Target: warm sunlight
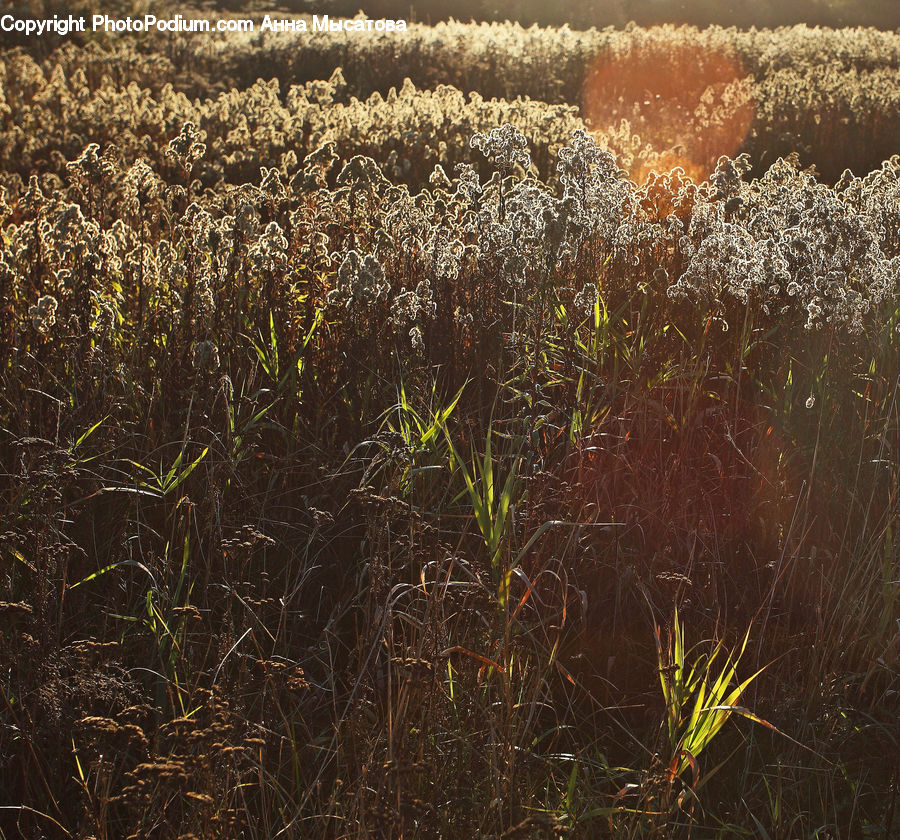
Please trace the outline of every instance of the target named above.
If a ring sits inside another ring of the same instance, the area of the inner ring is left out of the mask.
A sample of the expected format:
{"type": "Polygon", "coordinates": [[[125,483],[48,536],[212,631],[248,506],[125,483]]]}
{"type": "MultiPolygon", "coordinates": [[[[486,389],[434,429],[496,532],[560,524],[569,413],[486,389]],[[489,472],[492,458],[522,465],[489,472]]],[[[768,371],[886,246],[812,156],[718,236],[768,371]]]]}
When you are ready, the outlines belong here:
{"type": "Polygon", "coordinates": [[[608,140],[625,120],[631,132],[631,148],[618,149],[632,178],[640,184],[650,172],[663,173],[679,167],[696,182],[706,179],[720,155],[733,156],[742,146],[753,123],[755,110],[751,80],[742,69],[738,58],[726,50],[695,43],[681,35],[681,31],[667,28],[634,32],[618,49],[600,57],[586,73],[582,99],[583,116],[599,141],[608,140]]]}

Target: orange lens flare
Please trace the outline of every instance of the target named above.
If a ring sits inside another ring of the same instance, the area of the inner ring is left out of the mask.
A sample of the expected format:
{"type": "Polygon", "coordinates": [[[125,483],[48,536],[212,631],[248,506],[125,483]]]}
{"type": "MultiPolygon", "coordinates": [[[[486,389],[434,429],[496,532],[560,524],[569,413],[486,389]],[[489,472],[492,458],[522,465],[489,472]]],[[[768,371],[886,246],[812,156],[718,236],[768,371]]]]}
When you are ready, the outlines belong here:
{"type": "Polygon", "coordinates": [[[634,38],[628,49],[603,58],[588,72],[583,90],[582,115],[596,137],[618,155],[620,164],[639,185],[652,173],[668,173],[680,166],[687,177],[698,183],[706,179],[721,155],[733,156],[741,149],[756,116],[752,82],[735,56],[680,40],[677,33],[668,28],[647,30],[634,38]]]}

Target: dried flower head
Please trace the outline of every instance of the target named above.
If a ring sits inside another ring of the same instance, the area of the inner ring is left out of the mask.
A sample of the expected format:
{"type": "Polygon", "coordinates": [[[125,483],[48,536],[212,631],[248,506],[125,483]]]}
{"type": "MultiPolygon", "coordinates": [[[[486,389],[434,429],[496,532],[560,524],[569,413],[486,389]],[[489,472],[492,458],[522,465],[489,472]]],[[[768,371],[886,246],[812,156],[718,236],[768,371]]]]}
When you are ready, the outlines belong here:
{"type": "Polygon", "coordinates": [[[526,138],[516,127],[508,122],[501,126],[490,130],[487,134],[481,133],[474,134],[470,141],[471,148],[480,150],[496,167],[508,171],[518,164],[527,169],[531,163],[531,158],[528,152],[528,142],[526,138]]]}
{"type": "Polygon", "coordinates": [[[186,173],[190,173],[196,161],[203,157],[206,151],[206,146],[203,141],[203,136],[191,120],[185,122],[179,135],[168,144],[168,154],[186,173]]]}
{"type": "Polygon", "coordinates": [[[356,250],[350,250],[341,262],[337,272],[337,286],[328,293],[327,300],[329,304],[343,303],[348,310],[356,306],[368,308],[387,295],[389,286],[385,279],[384,270],[374,255],[370,254],[361,257],[356,250]]]}
{"type": "Polygon", "coordinates": [[[40,297],[37,303],[29,308],[29,316],[35,329],[40,333],[44,335],[48,334],[50,330],[56,322],[56,315],[58,307],[58,302],[56,298],[51,295],[45,295],[40,297]]]}

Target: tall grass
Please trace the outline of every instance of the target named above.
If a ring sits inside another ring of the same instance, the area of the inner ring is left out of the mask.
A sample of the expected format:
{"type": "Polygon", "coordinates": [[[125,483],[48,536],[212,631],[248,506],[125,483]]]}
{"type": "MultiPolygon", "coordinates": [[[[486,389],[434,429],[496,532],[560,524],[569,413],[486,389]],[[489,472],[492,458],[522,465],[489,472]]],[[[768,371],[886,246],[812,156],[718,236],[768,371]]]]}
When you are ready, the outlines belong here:
{"type": "MultiPolygon", "coordinates": [[[[566,141],[534,149],[510,123],[475,134],[461,167],[407,171],[398,157],[340,156],[328,141],[301,157],[282,153],[274,91],[257,85],[253,126],[220,100],[215,130],[169,116],[171,130],[85,148],[27,184],[7,169],[0,211],[0,454],[4,526],[0,541],[0,744],[3,836],[492,837],[890,837],[896,830],[898,416],[896,162],[828,187],[789,158],[750,179],[746,158],[725,159],[699,184],[677,169],[636,183],[565,113],[566,141]],[[261,139],[262,159],[242,158],[243,131],[261,139]],[[217,166],[254,175],[234,186],[209,174],[217,166]]],[[[306,113],[341,82],[293,93],[306,113]]],[[[538,118],[534,102],[491,105],[538,118]]],[[[409,111],[411,90],[379,108],[409,111]]]]}

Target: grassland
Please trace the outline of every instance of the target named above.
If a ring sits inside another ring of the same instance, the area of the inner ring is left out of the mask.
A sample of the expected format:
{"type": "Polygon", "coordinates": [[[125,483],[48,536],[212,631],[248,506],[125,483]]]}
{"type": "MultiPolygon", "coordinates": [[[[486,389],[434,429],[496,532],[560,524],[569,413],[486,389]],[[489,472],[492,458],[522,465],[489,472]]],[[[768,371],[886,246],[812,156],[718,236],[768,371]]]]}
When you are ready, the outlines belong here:
{"type": "Polygon", "coordinates": [[[900,433],[900,161],[895,154],[900,36],[873,30],[542,30],[452,23],[386,39],[68,43],[49,53],[6,49],[0,61],[0,837],[317,838],[891,838],[899,835],[900,573],[897,530],[900,433]],[[694,67],[679,89],[637,101],[632,87],[656,67],[694,67]]]}

